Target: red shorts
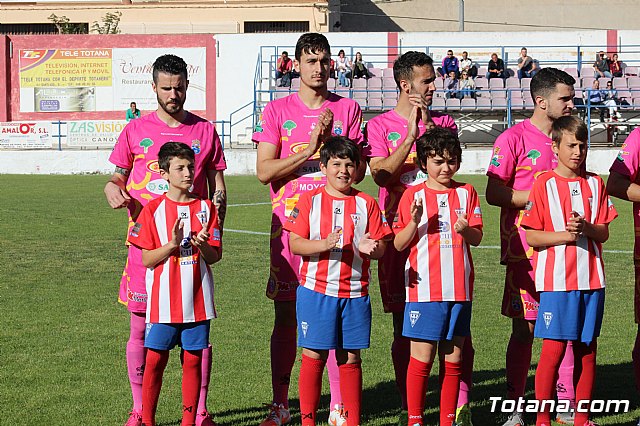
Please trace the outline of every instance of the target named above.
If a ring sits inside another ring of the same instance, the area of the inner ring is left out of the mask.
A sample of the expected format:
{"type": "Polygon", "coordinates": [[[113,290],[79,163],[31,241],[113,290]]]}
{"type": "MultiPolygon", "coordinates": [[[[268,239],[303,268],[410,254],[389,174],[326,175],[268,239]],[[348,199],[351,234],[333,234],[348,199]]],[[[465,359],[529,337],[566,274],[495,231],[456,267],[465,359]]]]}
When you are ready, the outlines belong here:
{"type": "Polygon", "coordinates": [[[521,261],[508,262],[506,268],[505,284],[502,305],[502,315],[512,318],[521,318],[526,320],[535,321],[537,317],[539,305],[539,295],[535,288],[534,273],[532,261],[526,260],[519,260],[521,261]]]}
{"type": "Polygon", "coordinates": [[[405,279],[405,265],[409,255],[410,249],[408,248],[402,252],[398,252],[391,242],[387,246],[383,256],[378,262],[378,274],[380,289],[384,312],[391,313],[397,312],[404,313],[406,296],[405,279]]]}

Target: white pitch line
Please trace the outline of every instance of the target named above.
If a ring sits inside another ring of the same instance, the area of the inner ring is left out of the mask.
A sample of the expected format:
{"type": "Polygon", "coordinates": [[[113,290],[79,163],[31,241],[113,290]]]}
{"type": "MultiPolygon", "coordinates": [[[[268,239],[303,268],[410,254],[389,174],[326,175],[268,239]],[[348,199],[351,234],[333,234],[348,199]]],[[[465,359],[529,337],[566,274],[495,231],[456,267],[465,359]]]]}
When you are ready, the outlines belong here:
{"type": "Polygon", "coordinates": [[[231,229],[225,228],[224,231],[225,232],[239,233],[255,235],[260,235],[269,236],[270,234],[266,232],[262,232],[243,230],[231,229]]]}
{"type": "Polygon", "coordinates": [[[250,206],[269,205],[272,203],[270,202],[259,202],[257,203],[247,203],[235,204],[231,204],[227,205],[227,207],[231,207],[250,206]]]}

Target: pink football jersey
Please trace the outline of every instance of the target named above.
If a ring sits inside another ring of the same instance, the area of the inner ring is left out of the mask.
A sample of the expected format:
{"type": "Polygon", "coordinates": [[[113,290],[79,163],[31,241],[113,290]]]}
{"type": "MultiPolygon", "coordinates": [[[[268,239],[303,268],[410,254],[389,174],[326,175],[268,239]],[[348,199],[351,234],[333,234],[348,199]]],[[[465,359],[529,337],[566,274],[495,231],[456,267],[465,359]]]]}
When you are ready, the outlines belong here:
{"type": "MultiPolygon", "coordinates": [[[[504,131],[497,139],[494,145],[492,158],[486,174],[490,177],[503,181],[509,187],[515,190],[530,191],[535,180],[544,172],[554,169],[557,164],[557,160],[551,148],[552,140],[538,129],[527,119],[504,131]]],[[[525,232],[521,225],[524,210],[509,208],[502,208],[500,218],[501,258],[502,262],[532,259],[533,251],[526,243],[525,232]]]]}

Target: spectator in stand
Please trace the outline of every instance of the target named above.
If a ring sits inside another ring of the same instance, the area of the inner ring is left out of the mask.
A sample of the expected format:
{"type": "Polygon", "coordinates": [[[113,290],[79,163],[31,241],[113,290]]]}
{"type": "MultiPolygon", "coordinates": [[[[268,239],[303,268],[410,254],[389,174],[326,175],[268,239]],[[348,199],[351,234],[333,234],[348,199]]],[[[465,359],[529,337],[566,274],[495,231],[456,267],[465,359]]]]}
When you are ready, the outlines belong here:
{"type": "Polygon", "coordinates": [[[290,87],[293,67],[293,61],[288,56],[288,51],[283,51],[280,58],[277,60],[276,73],[276,80],[280,79],[280,82],[278,83],[278,87],[290,87]]]}
{"type": "Polygon", "coordinates": [[[607,81],[605,94],[605,99],[604,104],[608,107],[609,115],[610,119],[615,120],[621,120],[622,118],[621,114],[618,111],[618,106],[620,101],[617,90],[613,86],[612,81],[607,81]]]}
{"type": "Polygon", "coordinates": [[[367,79],[371,77],[371,76],[363,60],[361,52],[356,52],[355,58],[352,65],[352,74],[353,78],[363,78],[367,79]]]}
{"type": "Polygon", "coordinates": [[[458,91],[458,80],[455,71],[450,71],[444,81],[444,86],[445,94],[446,98],[456,98],[458,91]]]}
{"type": "Polygon", "coordinates": [[[468,77],[473,78],[477,77],[478,69],[474,63],[471,58],[468,57],[468,52],[463,50],[462,54],[462,58],[460,61],[460,73],[467,71],[468,77]]]}
{"type": "Polygon", "coordinates": [[[529,56],[528,55],[527,48],[523,47],[521,50],[520,56],[518,60],[518,70],[517,74],[519,79],[526,78],[532,78],[539,70],[539,66],[536,60],[529,56]]]}
{"type": "Polygon", "coordinates": [[[594,73],[594,77],[597,79],[602,78],[600,77],[613,78],[609,68],[609,60],[607,56],[604,51],[600,51],[597,55],[596,60],[593,65],[594,73]]]}
{"type": "Polygon", "coordinates": [[[459,99],[464,99],[464,97],[468,97],[475,98],[475,89],[476,87],[474,79],[469,75],[469,71],[462,70],[461,74],[461,78],[458,82],[458,89],[459,87],[458,96],[459,99]]]}
{"type": "Polygon", "coordinates": [[[339,52],[335,62],[336,70],[338,77],[338,81],[340,86],[346,87],[350,87],[349,79],[351,71],[351,61],[346,57],[343,48],[339,52]]]}
{"type": "Polygon", "coordinates": [[[497,78],[506,78],[505,67],[503,59],[499,59],[497,54],[493,53],[487,67],[488,71],[486,74],[486,79],[497,78]]]}
{"type": "Polygon", "coordinates": [[[605,110],[604,106],[607,93],[605,90],[600,90],[599,80],[594,80],[592,84],[592,88],[588,92],[588,97],[590,105],[593,107],[595,106],[599,113],[601,123],[604,122],[605,114],[605,110]]]}
{"type": "Polygon", "coordinates": [[[613,78],[614,77],[623,77],[622,64],[618,59],[618,53],[613,53],[612,58],[609,62],[609,70],[613,78]]]}
{"type": "Polygon", "coordinates": [[[128,122],[134,119],[140,118],[141,114],[140,110],[138,110],[135,102],[131,102],[130,104],[130,108],[127,110],[126,115],[126,121],[128,122]]]}
{"type": "Polygon", "coordinates": [[[330,62],[330,68],[329,72],[330,78],[336,79],[336,63],[334,59],[331,59],[330,62]]]}
{"type": "Polygon", "coordinates": [[[453,50],[448,50],[447,55],[443,58],[442,62],[442,66],[437,69],[438,73],[443,77],[447,77],[452,71],[455,73],[456,77],[459,75],[459,62],[457,58],[453,54],[453,50]]]}

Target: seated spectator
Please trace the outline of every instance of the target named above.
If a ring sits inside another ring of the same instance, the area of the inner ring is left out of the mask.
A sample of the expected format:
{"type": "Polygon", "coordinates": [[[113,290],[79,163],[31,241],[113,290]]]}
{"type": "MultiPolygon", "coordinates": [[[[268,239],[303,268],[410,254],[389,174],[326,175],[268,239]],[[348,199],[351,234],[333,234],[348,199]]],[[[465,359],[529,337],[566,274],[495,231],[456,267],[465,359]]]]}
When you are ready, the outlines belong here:
{"type": "Polygon", "coordinates": [[[594,80],[591,88],[588,92],[588,97],[590,105],[593,107],[595,106],[599,113],[601,123],[604,122],[605,114],[605,108],[604,108],[606,96],[607,95],[606,91],[600,89],[599,80],[594,80]]]}
{"type": "Polygon", "coordinates": [[[609,62],[609,70],[612,77],[622,77],[623,75],[622,64],[618,59],[618,54],[615,52],[612,56],[611,60],[609,62]]]}
{"type": "Polygon", "coordinates": [[[449,75],[453,71],[457,77],[459,74],[459,62],[457,58],[453,54],[453,50],[448,50],[447,55],[443,58],[442,62],[442,66],[437,69],[440,76],[445,77],[449,75]]]}
{"type": "Polygon", "coordinates": [[[371,76],[363,60],[361,52],[357,52],[354,59],[352,67],[352,72],[353,78],[363,78],[367,79],[371,77],[371,76]]]}
{"type": "Polygon", "coordinates": [[[448,75],[445,78],[444,82],[444,86],[445,94],[446,98],[455,98],[457,94],[458,90],[458,80],[455,71],[450,71],[448,75]]]}
{"type": "Polygon", "coordinates": [[[283,51],[280,58],[277,60],[276,73],[276,80],[280,79],[280,84],[279,82],[278,87],[290,87],[292,77],[291,73],[293,69],[293,61],[288,56],[288,51],[283,51]]]}
{"type": "Polygon", "coordinates": [[[349,87],[350,85],[349,81],[351,70],[351,61],[346,57],[343,49],[341,49],[338,54],[338,56],[335,61],[336,65],[336,70],[338,78],[339,85],[345,87],[349,87]]]}
{"type": "Polygon", "coordinates": [[[458,90],[459,88],[458,95],[459,99],[464,99],[464,97],[468,97],[475,98],[475,87],[476,89],[475,81],[469,75],[469,71],[462,70],[460,79],[458,82],[458,90]]]}
{"type": "Polygon", "coordinates": [[[478,69],[474,63],[468,56],[468,52],[464,51],[462,53],[462,58],[460,61],[460,73],[467,71],[468,77],[473,78],[477,77],[478,69]]]}
{"type": "Polygon", "coordinates": [[[526,47],[523,47],[521,50],[520,56],[517,63],[518,69],[517,74],[519,79],[526,78],[531,78],[539,71],[539,67],[537,61],[532,58],[533,57],[528,56],[528,52],[526,47]]]}
{"type": "Polygon", "coordinates": [[[336,72],[335,65],[335,61],[336,60],[332,59],[330,61],[330,78],[336,79],[336,72]]]}
{"type": "Polygon", "coordinates": [[[618,106],[620,103],[617,90],[613,88],[612,81],[607,81],[605,95],[604,105],[608,107],[609,117],[613,119],[619,120],[623,119],[621,115],[618,111],[618,106]]]}
{"type": "Polygon", "coordinates": [[[499,59],[497,54],[493,53],[491,56],[491,59],[488,64],[488,71],[486,74],[486,79],[497,78],[506,78],[507,76],[505,72],[505,67],[503,59],[499,59]]]}
{"type": "Polygon", "coordinates": [[[613,77],[609,69],[609,61],[604,51],[600,51],[597,55],[596,60],[593,65],[594,72],[594,76],[597,80],[602,77],[609,78],[613,77]]]}
{"type": "Polygon", "coordinates": [[[128,122],[131,120],[135,119],[140,118],[140,114],[141,116],[140,110],[137,109],[136,102],[132,102],[130,103],[130,107],[126,112],[126,121],[128,122]]]}

